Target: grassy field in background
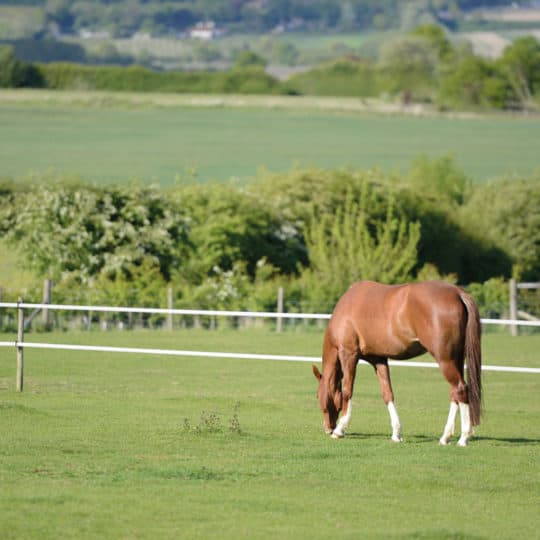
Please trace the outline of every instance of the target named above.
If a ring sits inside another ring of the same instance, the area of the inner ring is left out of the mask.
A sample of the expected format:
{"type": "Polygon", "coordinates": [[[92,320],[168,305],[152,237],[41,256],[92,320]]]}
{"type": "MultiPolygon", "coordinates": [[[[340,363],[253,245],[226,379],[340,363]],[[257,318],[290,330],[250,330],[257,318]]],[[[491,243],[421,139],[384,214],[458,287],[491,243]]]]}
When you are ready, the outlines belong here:
{"type": "MultiPolygon", "coordinates": [[[[15,351],[0,347],[0,538],[250,538],[416,538],[453,539],[532,538],[538,535],[539,467],[540,375],[485,372],[485,418],[468,448],[441,447],[437,444],[448,410],[448,387],[438,370],[395,367],[392,372],[398,409],[404,425],[404,444],[391,444],[388,415],[381,401],[375,376],[367,366],[359,366],[356,390],[356,405],[348,437],[336,442],[323,434],[316,396],[316,382],[307,363],[179,358],[140,355],[26,350],[26,392],[14,393],[15,351]]],[[[277,333],[254,329],[247,331],[107,332],[48,334],[28,334],[27,340],[287,354],[319,355],[322,338],[321,331],[277,333]]],[[[539,366],[539,336],[513,339],[503,334],[484,336],[484,363],[539,366]]],[[[0,335],[0,341],[14,336],[0,335]]]]}
{"type": "Polygon", "coordinates": [[[253,178],[261,167],[281,173],[294,167],[351,168],[380,167],[387,171],[406,170],[414,159],[422,155],[434,158],[449,155],[476,181],[504,175],[529,175],[538,170],[538,146],[540,142],[540,122],[525,118],[493,116],[450,117],[437,115],[419,117],[395,114],[368,114],[358,111],[367,108],[358,100],[336,100],[289,98],[259,98],[162,96],[161,101],[153,95],[31,92],[21,93],[0,92],[0,160],[2,177],[20,178],[32,173],[72,174],[97,183],[125,182],[135,179],[171,186],[178,177],[189,178],[194,174],[199,181],[253,178]]]}

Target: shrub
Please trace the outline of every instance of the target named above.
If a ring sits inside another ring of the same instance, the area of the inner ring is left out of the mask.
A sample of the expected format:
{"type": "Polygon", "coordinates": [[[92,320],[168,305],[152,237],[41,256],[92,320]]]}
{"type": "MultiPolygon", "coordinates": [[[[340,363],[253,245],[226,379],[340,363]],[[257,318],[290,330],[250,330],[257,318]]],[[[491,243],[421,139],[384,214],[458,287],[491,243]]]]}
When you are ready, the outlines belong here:
{"type": "Polygon", "coordinates": [[[138,91],[149,92],[153,91],[191,93],[239,93],[268,94],[278,93],[286,91],[285,87],[259,67],[250,67],[221,72],[158,72],[139,66],[132,66],[125,68],[114,66],[86,66],[68,63],[57,63],[39,66],[47,87],[55,89],[65,89],[82,88],[98,90],[127,91],[138,91]]]}
{"type": "Polygon", "coordinates": [[[362,97],[377,96],[383,89],[380,75],[377,68],[363,60],[351,58],[343,58],[308,71],[291,76],[287,82],[289,89],[293,92],[299,94],[329,96],[341,96],[362,97]]]}
{"type": "Polygon", "coordinates": [[[8,88],[11,87],[15,88],[26,87],[41,87],[45,84],[41,73],[37,67],[31,64],[19,61],[15,56],[13,47],[9,46],[0,46],[0,87],[8,88]]]}
{"type": "Polygon", "coordinates": [[[515,101],[514,95],[508,80],[503,73],[499,70],[494,62],[474,56],[469,55],[454,65],[450,65],[442,76],[437,100],[441,106],[456,107],[490,107],[502,109],[510,102],[515,101]]]}

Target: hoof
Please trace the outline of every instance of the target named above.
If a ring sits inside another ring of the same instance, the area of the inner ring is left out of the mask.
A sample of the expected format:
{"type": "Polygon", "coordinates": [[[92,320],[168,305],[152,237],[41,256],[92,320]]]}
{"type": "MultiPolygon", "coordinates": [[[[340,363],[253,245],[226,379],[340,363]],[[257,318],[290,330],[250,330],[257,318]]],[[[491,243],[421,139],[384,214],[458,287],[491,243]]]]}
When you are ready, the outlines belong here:
{"type": "Polygon", "coordinates": [[[439,441],[439,445],[443,446],[447,446],[451,444],[450,443],[449,440],[441,438],[439,441]]]}
{"type": "Polygon", "coordinates": [[[461,447],[465,447],[469,444],[468,443],[467,439],[464,440],[460,439],[457,444],[457,446],[461,447]]]}
{"type": "Polygon", "coordinates": [[[403,438],[401,436],[397,437],[393,436],[392,435],[391,440],[396,443],[399,443],[403,442],[403,438]]]}
{"type": "Polygon", "coordinates": [[[344,433],[336,433],[335,431],[331,433],[331,438],[335,439],[339,439],[344,438],[344,433]]]}

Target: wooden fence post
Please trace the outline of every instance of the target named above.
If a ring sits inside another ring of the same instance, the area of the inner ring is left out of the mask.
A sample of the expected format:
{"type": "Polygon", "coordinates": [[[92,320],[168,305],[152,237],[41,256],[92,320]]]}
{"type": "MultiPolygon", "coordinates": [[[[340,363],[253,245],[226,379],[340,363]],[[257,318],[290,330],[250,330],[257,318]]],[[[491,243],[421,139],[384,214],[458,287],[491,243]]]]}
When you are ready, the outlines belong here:
{"type": "MultiPolygon", "coordinates": [[[[278,315],[283,313],[283,309],[284,291],[283,287],[279,287],[278,289],[277,304],[277,311],[278,315]]],[[[278,317],[276,323],[276,330],[278,333],[282,331],[282,317],[278,317]]]]}
{"type": "Polygon", "coordinates": [[[24,379],[24,355],[23,348],[22,344],[24,340],[24,310],[20,305],[23,299],[19,298],[18,303],[18,321],[17,344],[17,364],[16,385],[16,389],[19,393],[23,391],[24,379]]]}
{"type": "MultiPolygon", "coordinates": [[[[511,320],[517,320],[517,285],[516,281],[512,278],[509,282],[509,299],[510,303],[509,307],[511,320]]],[[[510,325],[510,332],[512,336],[517,336],[519,332],[518,325],[510,325]]]]}

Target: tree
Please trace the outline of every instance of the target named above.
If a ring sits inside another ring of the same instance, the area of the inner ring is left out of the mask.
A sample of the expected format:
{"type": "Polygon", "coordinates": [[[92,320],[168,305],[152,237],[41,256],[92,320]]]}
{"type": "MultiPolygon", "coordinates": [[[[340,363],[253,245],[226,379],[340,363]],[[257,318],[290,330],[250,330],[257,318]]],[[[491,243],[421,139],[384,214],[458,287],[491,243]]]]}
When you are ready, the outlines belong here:
{"type": "Polygon", "coordinates": [[[494,181],[477,187],[472,197],[463,210],[463,219],[475,233],[488,239],[511,256],[514,267],[514,276],[519,279],[540,281],[540,176],[526,179],[509,179],[501,181],[494,181]]]}
{"type": "Polygon", "coordinates": [[[513,44],[505,49],[499,63],[502,69],[507,76],[519,100],[523,103],[531,100],[532,96],[540,91],[540,43],[533,37],[530,36],[516,39],[513,44]]]}
{"type": "Polygon", "coordinates": [[[438,54],[429,40],[423,37],[410,35],[398,38],[388,43],[381,48],[380,66],[388,82],[389,87],[392,92],[418,92],[422,94],[430,93],[435,84],[435,77],[438,60],[438,54]]]}
{"type": "Polygon", "coordinates": [[[447,67],[446,72],[442,75],[437,99],[442,106],[457,107],[492,107],[504,109],[512,95],[511,87],[507,79],[492,61],[472,55],[467,55],[456,64],[447,67]]]}
{"type": "Polygon", "coordinates": [[[242,191],[235,186],[224,184],[215,184],[210,189],[208,185],[196,185],[178,192],[179,202],[190,217],[190,238],[195,250],[194,254],[182,269],[189,282],[197,283],[214,273],[214,268],[219,268],[223,271],[229,271],[238,263],[242,263],[251,278],[255,275],[258,261],[264,257],[273,265],[285,273],[295,272],[297,262],[303,249],[298,232],[283,225],[269,205],[263,203],[259,193],[242,191]]]}
{"type": "Polygon", "coordinates": [[[448,38],[445,30],[442,26],[435,24],[424,24],[411,31],[410,35],[424,38],[429,41],[433,49],[437,54],[439,60],[442,61],[448,60],[452,55],[454,51],[452,44],[448,38]]]}
{"type": "Polygon", "coordinates": [[[238,53],[235,58],[234,65],[235,68],[256,67],[266,67],[266,60],[262,57],[250,50],[243,50],[238,53]]]}
{"type": "Polygon", "coordinates": [[[387,200],[386,216],[381,220],[373,220],[368,211],[369,207],[374,195],[369,185],[365,183],[362,195],[358,202],[349,195],[344,204],[334,215],[314,215],[305,233],[309,257],[309,269],[303,274],[324,299],[334,300],[353,282],[359,280],[375,280],[387,283],[403,282],[411,278],[411,271],[417,263],[417,248],[420,237],[420,224],[410,222],[405,218],[396,218],[392,197],[387,200]]]}
{"type": "Polygon", "coordinates": [[[184,259],[189,245],[187,236],[188,228],[184,213],[173,207],[167,195],[154,188],[130,186],[99,189],[44,181],[39,185],[34,186],[8,209],[3,209],[1,219],[7,224],[5,237],[19,248],[24,254],[27,267],[38,274],[60,281],[67,279],[75,283],[88,284],[101,275],[114,280],[117,276],[132,277],[133,269],[145,263],[157,267],[164,278],[168,279],[173,269],[178,267],[184,259]]]}
{"type": "Polygon", "coordinates": [[[42,87],[44,83],[43,77],[40,71],[32,64],[20,61],[16,58],[14,50],[12,46],[0,46],[0,87],[12,87],[16,88],[21,87],[42,87]]]}
{"type": "Polygon", "coordinates": [[[424,156],[422,156],[414,160],[407,174],[407,179],[415,192],[422,193],[424,197],[431,197],[439,203],[449,203],[452,205],[461,205],[465,202],[467,195],[472,191],[472,180],[457,165],[451,156],[446,156],[436,159],[430,159],[424,156]]]}

